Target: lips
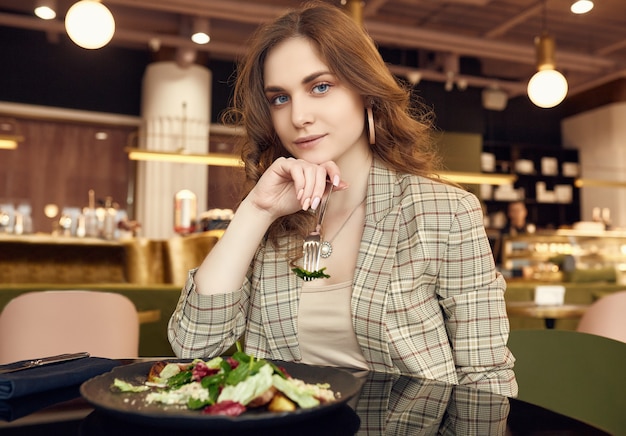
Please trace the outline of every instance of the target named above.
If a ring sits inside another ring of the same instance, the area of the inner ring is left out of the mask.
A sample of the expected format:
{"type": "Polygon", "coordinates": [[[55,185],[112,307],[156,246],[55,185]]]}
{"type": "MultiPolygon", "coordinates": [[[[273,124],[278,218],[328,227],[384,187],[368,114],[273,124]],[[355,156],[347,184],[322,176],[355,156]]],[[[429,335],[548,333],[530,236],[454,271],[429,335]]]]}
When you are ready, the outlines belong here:
{"type": "Polygon", "coordinates": [[[294,140],[294,144],[298,147],[302,149],[306,149],[311,148],[315,146],[321,142],[321,140],[327,135],[309,135],[309,136],[298,138],[294,140]]]}

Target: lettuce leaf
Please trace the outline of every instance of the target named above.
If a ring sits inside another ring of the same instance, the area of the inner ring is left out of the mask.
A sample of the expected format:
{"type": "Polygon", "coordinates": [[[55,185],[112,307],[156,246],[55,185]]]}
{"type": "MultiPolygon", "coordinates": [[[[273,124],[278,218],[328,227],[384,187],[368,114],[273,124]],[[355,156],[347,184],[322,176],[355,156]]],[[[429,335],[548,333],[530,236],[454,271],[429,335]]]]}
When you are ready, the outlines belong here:
{"type": "Polygon", "coordinates": [[[331,277],[324,272],[326,268],[323,268],[319,270],[311,272],[303,269],[303,268],[296,267],[292,268],[292,272],[294,272],[299,278],[307,280],[308,279],[325,278],[329,278],[331,277]]]}
{"type": "Polygon", "coordinates": [[[132,384],[117,378],[115,378],[114,381],[113,386],[120,390],[122,392],[131,392],[135,393],[142,392],[146,391],[150,389],[149,387],[144,385],[138,386],[132,384]]]}
{"type": "Polygon", "coordinates": [[[258,373],[250,376],[236,384],[232,385],[228,385],[223,388],[218,398],[217,403],[224,401],[229,400],[245,405],[271,388],[273,383],[272,379],[273,369],[269,364],[265,364],[259,369],[258,373]]]}
{"type": "Polygon", "coordinates": [[[305,384],[297,384],[291,379],[286,379],[282,378],[278,375],[273,375],[272,378],[273,386],[290,399],[298,404],[302,408],[311,408],[319,405],[320,403],[313,395],[312,390],[308,388],[305,384]]]}

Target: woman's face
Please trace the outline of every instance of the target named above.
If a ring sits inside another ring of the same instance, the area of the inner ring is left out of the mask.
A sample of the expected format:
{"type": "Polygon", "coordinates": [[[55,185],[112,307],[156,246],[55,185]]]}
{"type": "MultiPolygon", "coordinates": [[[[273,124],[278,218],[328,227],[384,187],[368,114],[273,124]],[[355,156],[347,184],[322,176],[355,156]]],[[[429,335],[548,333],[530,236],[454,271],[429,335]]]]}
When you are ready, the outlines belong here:
{"type": "Polygon", "coordinates": [[[295,157],[315,163],[320,163],[332,160],[341,166],[341,161],[348,161],[360,153],[369,153],[369,147],[364,128],[364,103],[360,95],[346,84],[341,81],[319,57],[312,44],[305,38],[298,37],[285,40],[272,49],[267,56],[264,67],[265,94],[269,102],[273,125],[284,147],[295,157]]]}

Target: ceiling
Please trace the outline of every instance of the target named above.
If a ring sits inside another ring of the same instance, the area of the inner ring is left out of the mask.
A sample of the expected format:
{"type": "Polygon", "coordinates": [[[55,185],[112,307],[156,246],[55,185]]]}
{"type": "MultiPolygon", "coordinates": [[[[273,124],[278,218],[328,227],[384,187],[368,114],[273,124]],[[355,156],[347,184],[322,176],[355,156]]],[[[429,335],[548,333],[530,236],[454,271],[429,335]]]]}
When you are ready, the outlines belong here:
{"type": "MultiPolygon", "coordinates": [[[[363,24],[376,42],[384,51],[393,71],[406,76],[418,71],[423,79],[444,82],[454,74],[454,85],[462,87],[466,85],[482,87],[497,84],[511,96],[523,94],[528,80],[536,70],[534,38],[545,30],[556,39],[556,67],[567,77],[572,95],[626,76],[626,0],[595,0],[595,8],[586,15],[575,15],[569,11],[572,0],[520,0],[366,0],[362,5],[363,24]]],[[[116,33],[111,44],[148,50],[169,47],[200,53],[207,51],[212,58],[232,60],[245,49],[246,40],[258,25],[301,3],[297,0],[102,0],[116,18],[116,33]],[[211,41],[205,46],[193,45],[186,34],[194,16],[210,18],[211,41]]],[[[0,26],[23,28],[46,33],[52,42],[65,37],[62,20],[67,10],[76,0],[58,0],[57,18],[51,22],[38,19],[32,13],[34,0],[0,0],[0,26]]],[[[327,0],[338,5],[340,0],[327,0]]]]}

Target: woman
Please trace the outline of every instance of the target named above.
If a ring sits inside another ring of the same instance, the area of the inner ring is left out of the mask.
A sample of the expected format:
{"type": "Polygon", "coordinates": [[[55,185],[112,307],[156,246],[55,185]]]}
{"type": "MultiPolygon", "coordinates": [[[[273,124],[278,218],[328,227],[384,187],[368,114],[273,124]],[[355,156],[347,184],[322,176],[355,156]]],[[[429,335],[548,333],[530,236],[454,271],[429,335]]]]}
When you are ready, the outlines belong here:
{"type": "Polygon", "coordinates": [[[188,358],[220,355],[243,336],[246,351],[258,357],[408,374],[454,383],[469,384],[504,395],[515,395],[517,387],[512,369],[514,359],[506,347],[509,327],[504,304],[505,281],[496,272],[483,225],[480,205],[475,196],[432,177],[436,156],[430,151],[429,116],[410,113],[409,91],[402,88],[390,73],[368,35],[336,7],[315,3],[283,16],[259,31],[238,71],[231,116],[248,132],[242,153],[249,187],[226,232],[196,271],[192,270],[169,326],[169,338],[176,355],[188,358]],[[320,265],[330,278],[304,281],[292,272],[293,265],[301,265],[303,239],[315,226],[313,213],[323,201],[327,180],[335,186],[321,232],[333,249],[320,265]]]}

